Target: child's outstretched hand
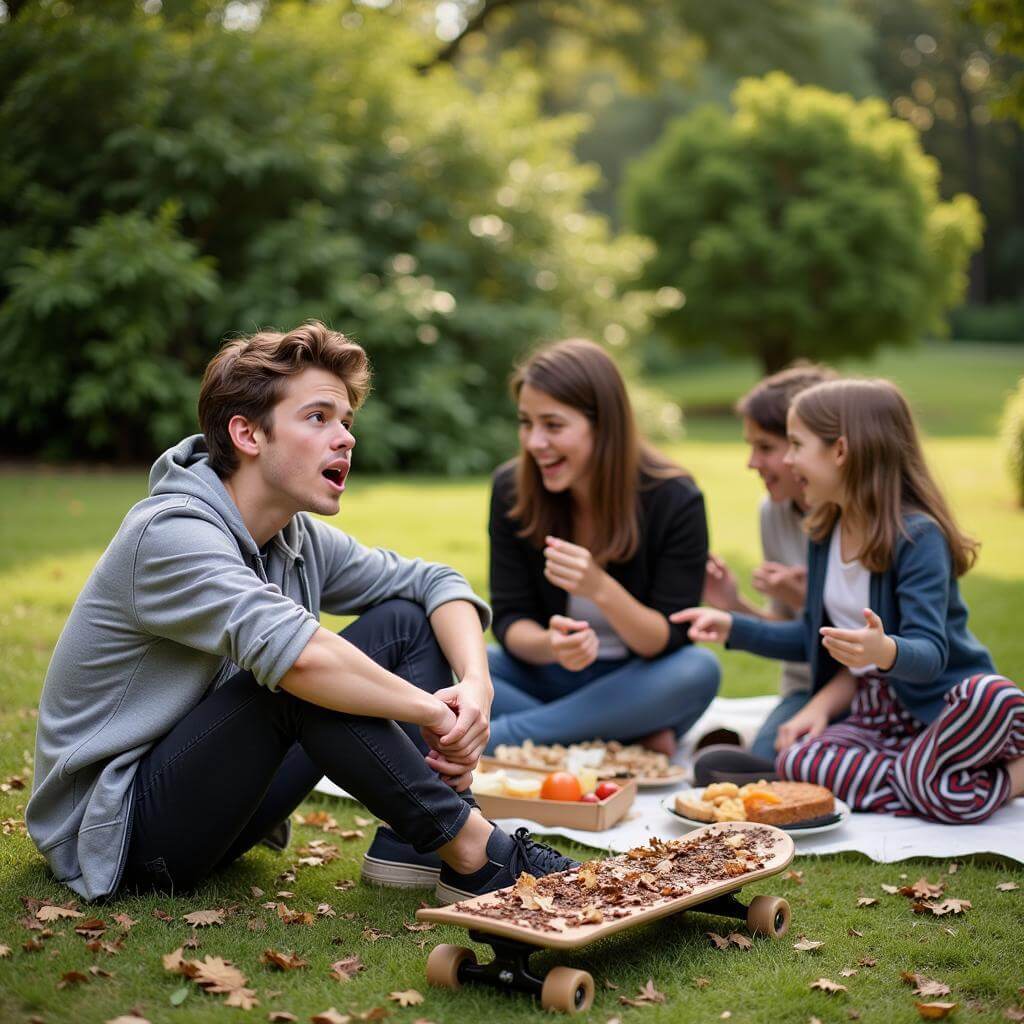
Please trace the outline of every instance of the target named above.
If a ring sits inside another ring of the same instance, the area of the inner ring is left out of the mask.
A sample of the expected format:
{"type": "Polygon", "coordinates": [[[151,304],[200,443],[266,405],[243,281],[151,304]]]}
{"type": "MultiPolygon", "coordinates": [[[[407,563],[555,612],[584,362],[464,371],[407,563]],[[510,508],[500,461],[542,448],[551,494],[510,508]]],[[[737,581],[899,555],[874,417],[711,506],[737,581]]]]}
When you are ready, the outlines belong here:
{"type": "Polygon", "coordinates": [[[712,608],[696,607],[675,612],[669,615],[670,622],[679,623],[689,623],[688,637],[695,642],[725,643],[730,635],[733,617],[730,613],[712,608]]]}
{"type": "Polygon", "coordinates": [[[867,607],[863,612],[867,625],[864,629],[848,630],[822,626],[820,633],[824,647],[837,662],[853,669],[874,665],[881,671],[889,671],[895,662],[897,651],[896,642],[885,633],[881,619],[867,607]]]}

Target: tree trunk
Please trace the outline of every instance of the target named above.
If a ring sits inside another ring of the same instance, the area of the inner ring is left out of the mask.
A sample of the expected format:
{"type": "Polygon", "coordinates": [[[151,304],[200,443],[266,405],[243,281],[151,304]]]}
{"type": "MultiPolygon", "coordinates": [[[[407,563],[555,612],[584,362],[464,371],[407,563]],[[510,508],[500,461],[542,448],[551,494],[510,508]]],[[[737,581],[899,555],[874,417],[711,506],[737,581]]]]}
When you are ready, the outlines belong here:
{"type": "Polygon", "coordinates": [[[754,348],[756,356],[760,360],[762,369],[765,376],[773,374],[785,368],[794,360],[795,356],[791,339],[787,337],[778,337],[769,339],[758,339],[755,343],[754,348]]]}

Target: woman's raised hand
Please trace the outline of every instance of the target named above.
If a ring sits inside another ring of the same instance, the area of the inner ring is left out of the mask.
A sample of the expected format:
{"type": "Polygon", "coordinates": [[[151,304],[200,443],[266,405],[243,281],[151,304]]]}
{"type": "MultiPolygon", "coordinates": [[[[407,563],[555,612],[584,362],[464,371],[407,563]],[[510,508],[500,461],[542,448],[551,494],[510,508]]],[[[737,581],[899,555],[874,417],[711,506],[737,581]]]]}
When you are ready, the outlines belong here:
{"type": "Polygon", "coordinates": [[[706,564],[703,601],[707,604],[719,609],[727,610],[738,607],[739,596],[736,578],[725,561],[712,553],[709,553],[706,564]]]}
{"type": "Polygon", "coordinates": [[[571,671],[580,671],[595,661],[598,653],[599,642],[596,633],[589,626],[587,622],[555,614],[549,621],[549,636],[552,653],[557,663],[571,671]]]}
{"type": "Polygon", "coordinates": [[[594,562],[589,549],[549,535],[545,540],[546,545],[544,550],[545,562],[544,575],[552,584],[572,594],[593,600],[606,577],[605,572],[594,562]]]}
{"type": "Polygon", "coordinates": [[[668,618],[675,623],[689,623],[688,637],[695,642],[718,643],[725,643],[730,635],[733,617],[730,613],[718,609],[703,607],[695,607],[671,613],[668,618]]]}

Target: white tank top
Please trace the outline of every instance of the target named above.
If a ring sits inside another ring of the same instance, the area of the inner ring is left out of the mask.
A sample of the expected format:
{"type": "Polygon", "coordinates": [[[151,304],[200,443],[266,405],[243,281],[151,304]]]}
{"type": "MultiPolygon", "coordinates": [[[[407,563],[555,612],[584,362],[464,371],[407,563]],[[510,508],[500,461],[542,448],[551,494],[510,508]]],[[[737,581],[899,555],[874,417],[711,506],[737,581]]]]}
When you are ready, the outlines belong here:
{"type": "MultiPolygon", "coordinates": [[[[857,558],[851,562],[843,562],[841,554],[840,525],[837,521],[830,540],[823,598],[825,610],[834,627],[845,629],[864,629],[866,624],[862,610],[869,607],[870,573],[857,558]]],[[[852,674],[858,676],[878,672],[877,666],[872,664],[864,667],[851,669],[852,674]]]]}

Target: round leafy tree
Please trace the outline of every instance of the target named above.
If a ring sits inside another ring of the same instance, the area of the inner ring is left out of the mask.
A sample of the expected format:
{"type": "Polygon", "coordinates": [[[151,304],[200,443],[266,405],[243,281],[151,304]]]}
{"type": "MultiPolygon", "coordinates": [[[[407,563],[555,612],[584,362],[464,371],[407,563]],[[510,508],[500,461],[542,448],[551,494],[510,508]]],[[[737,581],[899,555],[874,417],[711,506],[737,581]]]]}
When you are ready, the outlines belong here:
{"type": "Polygon", "coordinates": [[[799,356],[834,359],[847,354],[868,355],[881,344],[907,342],[944,328],[944,314],[964,293],[966,260],[980,242],[982,223],[975,199],[964,194],[942,203],[938,193],[938,164],[922,151],[914,128],[890,116],[884,103],[799,86],[779,72],[760,79],[744,79],[733,92],[734,113],[708,106],[675,121],[652,150],[633,164],[625,188],[626,211],[631,225],[654,240],[658,251],[647,267],[649,282],[667,296],[662,324],[668,335],[685,343],[716,343],[733,352],[753,353],[769,373],[799,356]]]}

